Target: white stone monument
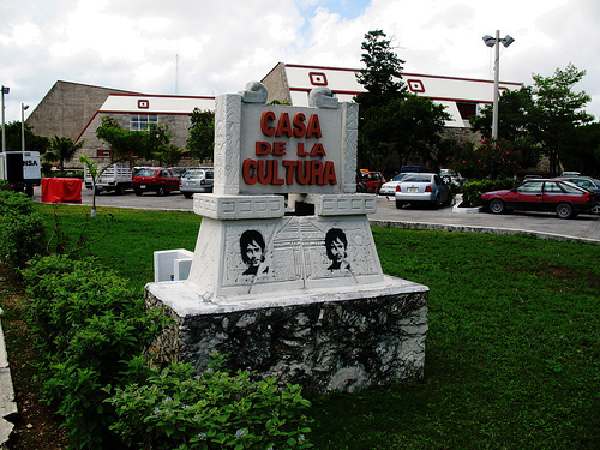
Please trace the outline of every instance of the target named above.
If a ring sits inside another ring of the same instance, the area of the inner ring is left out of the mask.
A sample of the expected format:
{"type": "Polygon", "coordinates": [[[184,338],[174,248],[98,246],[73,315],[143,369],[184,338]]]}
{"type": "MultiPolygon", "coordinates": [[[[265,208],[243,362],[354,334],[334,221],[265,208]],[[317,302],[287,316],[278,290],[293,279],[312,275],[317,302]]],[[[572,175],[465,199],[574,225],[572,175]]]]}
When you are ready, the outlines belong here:
{"type": "Polygon", "coordinates": [[[164,307],[177,323],[157,341],[155,351],[158,359],[191,361],[199,371],[205,369],[211,352],[225,353],[230,368],[249,368],[265,374],[276,374],[283,381],[300,383],[312,391],[353,390],[366,386],[419,379],[424,375],[427,287],[383,274],[366,214],[376,211],[376,195],[355,193],[356,156],[358,133],[358,103],[341,103],[325,88],[310,93],[310,108],[265,104],[267,93],[262,83],[251,83],[242,94],[223,95],[216,98],[215,135],[215,182],[213,194],[194,194],[194,211],[203,217],[188,280],[149,283],[146,287],[147,305],[164,307]],[[312,215],[285,215],[283,193],[296,200],[296,210],[311,205],[312,215]]]}

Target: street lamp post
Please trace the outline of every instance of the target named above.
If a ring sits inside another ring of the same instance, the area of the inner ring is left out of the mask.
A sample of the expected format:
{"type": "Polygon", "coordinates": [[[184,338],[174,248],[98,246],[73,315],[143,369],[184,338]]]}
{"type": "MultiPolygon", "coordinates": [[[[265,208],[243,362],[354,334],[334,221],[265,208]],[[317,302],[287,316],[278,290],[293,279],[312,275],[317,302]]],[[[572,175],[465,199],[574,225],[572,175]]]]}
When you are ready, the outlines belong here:
{"type": "Polygon", "coordinates": [[[2,152],[6,152],[6,145],[5,124],[5,95],[10,94],[10,88],[9,88],[1,84],[0,92],[1,126],[1,148],[2,152]]]}
{"type": "Polygon", "coordinates": [[[25,136],[24,117],[24,111],[28,109],[30,105],[25,105],[22,101],[21,103],[21,117],[22,139],[22,152],[25,152],[25,136]]]}
{"type": "Polygon", "coordinates": [[[498,136],[498,112],[499,90],[499,44],[502,43],[506,49],[516,40],[509,35],[507,35],[503,38],[498,37],[500,33],[497,29],[495,38],[489,35],[483,36],[482,39],[487,47],[495,47],[494,77],[493,92],[493,106],[492,129],[492,139],[497,142],[498,136]]]}

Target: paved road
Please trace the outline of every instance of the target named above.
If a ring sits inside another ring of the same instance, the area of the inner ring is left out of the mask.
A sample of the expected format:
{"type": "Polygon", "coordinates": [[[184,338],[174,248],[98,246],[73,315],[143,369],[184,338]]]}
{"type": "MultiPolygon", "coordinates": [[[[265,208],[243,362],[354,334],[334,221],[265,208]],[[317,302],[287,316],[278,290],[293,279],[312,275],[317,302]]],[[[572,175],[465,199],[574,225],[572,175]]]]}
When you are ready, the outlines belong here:
{"type": "MultiPolygon", "coordinates": [[[[379,197],[377,213],[368,217],[372,220],[412,222],[419,223],[514,229],[579,237],[583,238],[600,240],[600,216],[580,215],[572,220],[561,220],[551,213],[516,213],[498,216],[471,210],[465,212],[450,208],[435,209],[411,207],[397,210],[394,201],[379,197]]],[[[149,193],[137,198],[132,192],[119,196],[112,194],[103,194],[96,198],[97,205],[128,208],[191,211],[193,201],[186,199],[180,194],[172,194],[162,197],[149,193]]],[[[91,194],[89,190],[84,189],[83,204],[91,204],[91,194]]],[[[34,197],[39,201],[40,193],[38,188],[34,197]]]]}

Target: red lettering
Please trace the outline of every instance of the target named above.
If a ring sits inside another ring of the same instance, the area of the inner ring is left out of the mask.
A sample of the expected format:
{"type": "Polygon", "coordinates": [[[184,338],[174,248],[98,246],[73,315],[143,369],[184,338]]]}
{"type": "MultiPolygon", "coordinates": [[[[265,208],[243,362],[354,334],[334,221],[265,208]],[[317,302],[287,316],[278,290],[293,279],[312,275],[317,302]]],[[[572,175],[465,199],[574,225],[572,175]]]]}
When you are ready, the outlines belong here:
{"type": "Polygon", "coordinates": [[[303,143],[298,143],[297,148],[297,156],[301,157],[305,157],[309,155],[308,154],[305,150],[305,144],[303,143]]]}
{"type": "Polygon", "coordinates": [[[311,161],[312,165],[311,181],[310,185],[323,185],[323,164],[321,161],[315,160],[311,161]]]}
{"type": "Polygon", "coordinates": [[[311,157],[318,157],[325,156],[325,151],[323,145],[320,143],[315,143],[312,148],[310,154],[311,157]]]}
{"type": "Polygon", "coordinates": [[[271,122],[275,121],[276,117],[275,113],[271,111],[266,111],[262,113],[260,121],[260,125],[263,135],[270,137],[274,137],[276,130],[271,124],[271,122]]]}
{"type": "Polygon", "coordinates": [[[284,180],[283,179],[278,177],[278,161],[276,160],[271,160],[271,161],[273,167],[272,172],[273,170],[273,177],[271,181],[271,185],[280,186],[284,184],[284,180]]]}
{"type": "Polygon", "coordinates": [[[261,141],[257,141],[259,142],[256,142],[256,155],[259,156],[265,156],[270,154],[271,152],[271,147],[270,143],[261,141]]]}
{"type": "Polygon", "coordinates": [[[275,142],[273,145],[272,155],[277,156],[284,156],[286,153],[286,143],[284,142],[275,142]]]}
{"type": "Polygon", "coordinates": [[[310,180],[310,173],[311,161],[304,161],[304,165],[300,160],[297,166],[297,174],[296,179],[299,185],[305,185],[309,184],[310,180]]]}
{"type": "Polygon", "coordinates": [[[304,113],[298,113],[294,115],[293,122],[293,133],[295,138],[301,138],[305,136],[306,132],[306,125],[305,123],[306,117],[304,113]]]}
{"type": "Polygon", "coordinates": [[[308,121],[306,133],[306,139],[314,137],[317,138],[322,138],[322,133],[320,127],[318,116],[317,114],[312,114],[308,121]]]}
{"type": "Polygon", "coordinates": [[[242,171],[242,176],[245,183],[249,185],[255,185],[257,181],[257,161],[249,159],[243,160],[242,171]]]}
{"type": "Polygon", "coordinates": [[[281,114],[277,124],[276,132],[275,133],[275,137],[280,137],[284,135],[288,136],[289,138],[293,137],[293,131],[291,126],[289,117],[288,113],[283,113],[281,114]]]}
{"type": "Polygon", "coordinates": [[[323,173],[323,185],[336,185],[337,183],[335,169],[335,165],[333,161],[325,161],[325,163],[323,173]]]}
{"type": "Polygon", "coordinates": [[[283,166],[286,170],[286,184],[289,185],[293,185],[294,183],[294,171],[299,162],[300,161],[292,160],[283,160],[282,163],[283,166]]]}
{"type": "Polygon", "coordinates": [[[257,163],[257,180],[259,184],[266,185],[270,184],[273,176],[272,169],[272,160],[259,160],[257,163]]]}

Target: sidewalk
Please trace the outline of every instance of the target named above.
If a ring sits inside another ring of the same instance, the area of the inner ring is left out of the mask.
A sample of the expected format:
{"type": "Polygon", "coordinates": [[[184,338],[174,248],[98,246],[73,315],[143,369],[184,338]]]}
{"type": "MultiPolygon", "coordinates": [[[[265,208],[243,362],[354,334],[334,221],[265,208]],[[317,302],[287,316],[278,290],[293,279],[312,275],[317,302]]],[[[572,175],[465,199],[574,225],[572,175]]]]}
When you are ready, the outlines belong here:
{"type": "MultiPolygon", "coordinates": [[[[7,441],[13,429],[13,424],[4,418],[17,413],[17,406],[14,400],[14,393],[13,389],[10,369],[8,363],[4,335],[0,321],[0,449],[4,449],[7,441]]],[[[0,319],[2,315],[2,311],[0,308],[0,319]]]]}

